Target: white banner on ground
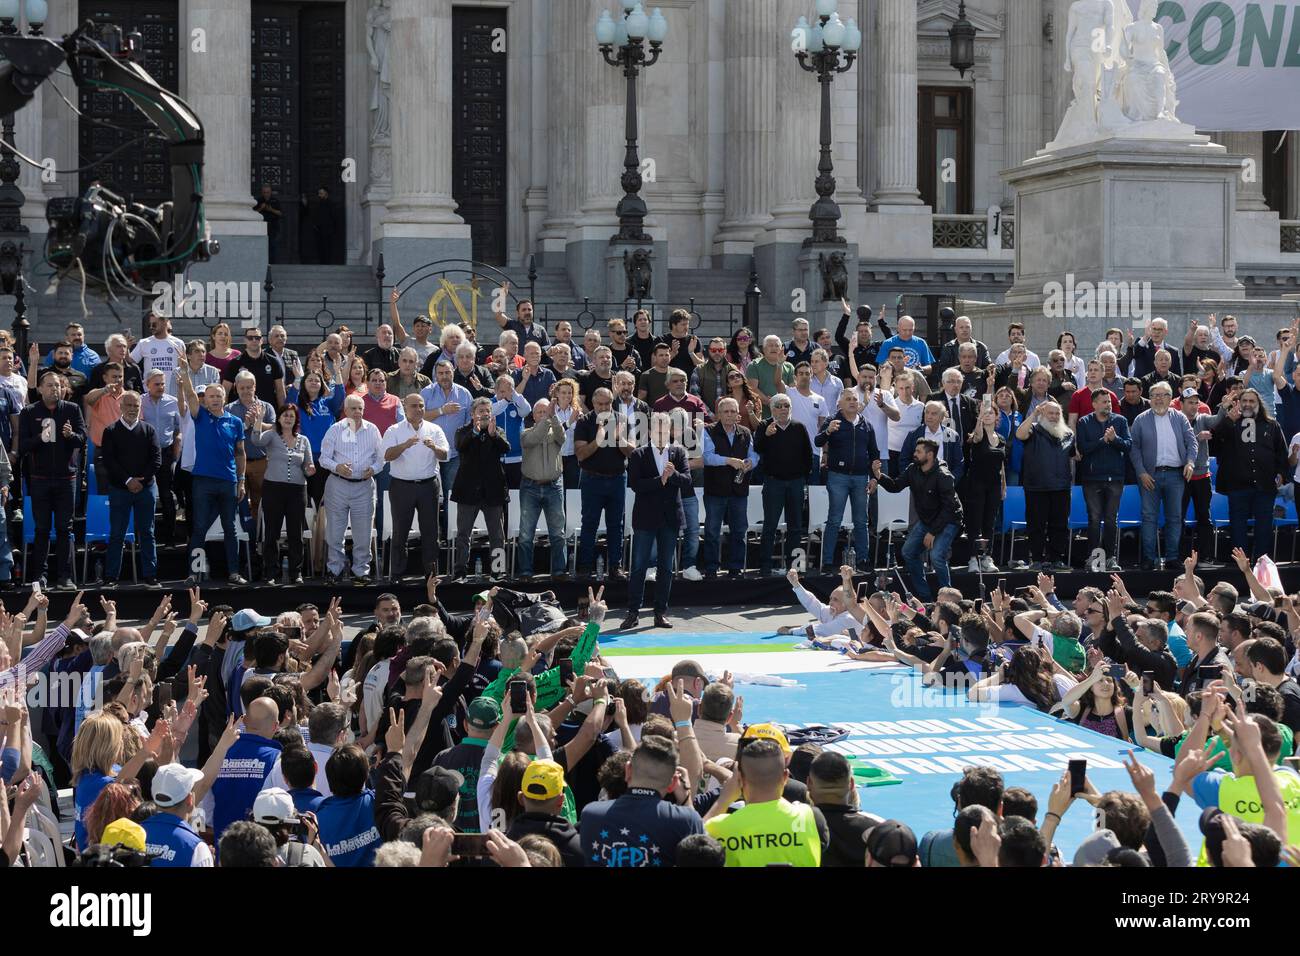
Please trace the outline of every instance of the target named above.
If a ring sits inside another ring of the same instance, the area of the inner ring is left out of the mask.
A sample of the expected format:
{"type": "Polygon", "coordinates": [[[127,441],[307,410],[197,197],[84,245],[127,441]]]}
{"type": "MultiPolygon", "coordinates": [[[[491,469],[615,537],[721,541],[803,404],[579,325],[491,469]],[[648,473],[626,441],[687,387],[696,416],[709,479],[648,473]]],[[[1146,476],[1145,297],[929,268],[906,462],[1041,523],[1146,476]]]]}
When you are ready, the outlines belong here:
{"type": "MultiPolygon", "coordinates": [[[[1165,31],[1166,48],[1177,83],[1178,119],[1203,131],[1251,131],[1300,129],[1300,0],[1158,0],[1155,18],[1165,31]]],[[[1117,0],[1128,4],[1135,16],[1139,11],[1139,0],[1117,0]]]]}

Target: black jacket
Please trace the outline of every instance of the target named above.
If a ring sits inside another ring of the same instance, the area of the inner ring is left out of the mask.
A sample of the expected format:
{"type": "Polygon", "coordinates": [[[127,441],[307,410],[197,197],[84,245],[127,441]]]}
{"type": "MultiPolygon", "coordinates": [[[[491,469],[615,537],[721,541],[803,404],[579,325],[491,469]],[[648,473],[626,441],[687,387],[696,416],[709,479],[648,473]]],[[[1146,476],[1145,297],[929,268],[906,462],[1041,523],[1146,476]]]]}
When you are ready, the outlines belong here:
{"type": "Polygon", "coordinates": [[[807,429],[802,423],[790,420],[784,430],[778,428],[774,435],[768,437],[767,430],[775,421],[772,417],[760,422],[754,434],[755,449],[759,456],[766,475],[781,480],[792,480],[805,479],[810,472],[813,463],[811,441],[807,429]]]}
{"type": "Polygon", "coordinates": [[[628,487],[635,495],[632,516],[632,529],[651,531],[667,526],[679,529],[683,526],[682,494],[693,494],[693,486],[684,448],[670,443],[667,447],[668,459],[676,471],[666,483],[662,482],[652,447],[648,445],[637,448],[628,459],[628,487]]]}
{"type": "Polygon", "coordinates": [[[509,443],[500,432],[477,431],[471,422],[457,430],[454,440],[461,460],[450,498],[459,504],[502,506],[508,498],[507,481],[501,457],[509,452],[509,443]]]}
{"type": "Polygon", "coordinates": [[[910,487],[912,501],[919,521],[924,525],[929,533],[938,534],[948,526],[954,524],[960,525],[962,520],[962,509],[955,490],[955,480],[945,464],[938,462],[928,471],[923,471],[914,461],[896,479],[883,472],[878,479],[880,486],[895,493],[910,487]]]}
{"type": "Polygon", "coordinates": [[[563,817],[539,813],[525,812],[516,817],[509,827],[506,835],[516,842],[522,837],[529,834],[537,834],[551,841],[559,851],[565,868],[584,867],[585,859],[582,849],[578,830],[563,817]]]}
{"type": "Polygon", "coordinates": [[[1262,414],[1252,419],[1241,418],[1235,421],[1225,416],[1212,432],[1220,444],[1218,473],[1215,479],[1217,491],[1222,494],[1243,490],[1276,491],[1277,479],[1289,473],[1287,442],[1279,425],[1273,419],[1265,419],[1262,414]]]}
{"type": "MultiPolygon", "coordinates": [[[[955,338],[943,345],[933,369],[936,380],[941,380],[942,373],[948,369],[959,365],[959,344],[955,338]]],[[[975,364],[978,369],[985,369],[989,365],[990,357],[986,345],[978,340],[973,340],[977,355],[975,364]]]]}
{"type": "MultiPolygon", "coordinates": [[[[840,371],[841,377],[846,384],[852,386],[858,384],[853,380],[848,358],[851,353],[859,369],[868,364],[873,364],[880,345],[870,338],[865,346],[857,343],[856,325],[863,319],[847,314],[842,316],[834,335],[835,342],[843,354],[840,371]],[[848,325],[851,319],[854,321],[855,330],[851,341],[848,334],[848,325]]],[[[869,314],[865,318],[869,322],[869,314]]]]}
{"type": "Polygon", "coordinates": [[[857,811],[848,806],[817,804],[817,808],[824,818],[829,832],[829,843],[822,855],[821,867],[865,867],[865,852],[864,834],[867,830],[882,822],[882,818],[857,811]]]}
{"type": "Polygon", "coordinates": [[[24,475],[28,478],[72,478],[78,473],[81,453],[88,439],[80,409],[72,402],[59,401],[53,410],[46,407],[43,401],[38,401],[25,407],[19,414],[18,437],[19,453],[23,460],[24,475]],[[43,422],[53,418],[53,442],[42,442],[43,422]],[[63,434],[64,423],[71,423],[72,435],[66,439],[63,434]]]}
{"type": "Polygon", "coordinates": [[[1153,671],[1153,679],[1163,690],[1171,691],[1175,688],[1178,672],[1176,660],[1168,650],[1151,651],[1139,643],[1127,621],[1122,616],[1115,619],[1098,635],[1096,643],[1105,656],[1117,662],[1125,664],[1135,674],[1141,675],[1146,671],[1153,671]]]}

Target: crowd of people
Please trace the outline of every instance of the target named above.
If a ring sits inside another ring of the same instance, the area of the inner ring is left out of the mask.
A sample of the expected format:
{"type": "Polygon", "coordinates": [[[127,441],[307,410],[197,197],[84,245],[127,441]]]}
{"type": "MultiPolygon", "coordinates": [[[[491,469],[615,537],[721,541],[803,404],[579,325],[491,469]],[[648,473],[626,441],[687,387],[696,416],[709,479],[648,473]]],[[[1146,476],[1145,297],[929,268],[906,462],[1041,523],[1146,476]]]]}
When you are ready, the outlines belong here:
{"type": "Polygon", "coordinates": [[[621,677],[599,644],[608,611],[601,587],[568,613],[549,596],[492,589],[453,609],[443,605],[436,575],[427,579],[427,600],[407,614],[393,594],[379,596],[371,620],[346,641],[339,600],[268,617],[253,609],[208,605],[199,589],[189,591],[187,612],[166,595],[143,627],[121,626],[109,598],[96,618],[77,595],[60,624],[49,632],[50,595],[35,594],[21,613],[0,617],[0,779],[0,866],[306,866],[823,867],[1300,866],[1300,779],[1293,754],[1300,725],[1300,597],[1263,586],[1239,552],[1249,591],[1222,582],[1205,592],[1190,558],[1174,589],[1134,601],[1117,575],[1109,592],[1084,587],[1067,606],[1046,574],[1021,595],[994,594],[984,603],[945,588],[932,604],[859,588],[848,565],[825,605],[789,576],[812,620],[807,637],[853,658],[913,667],[923,683],[975,702],[1019,703],[1114,738],[1126,748],[1131,787],[1100,792],[1084,770],[1066,767],[1043,807],[1029,790],[1006,784],[997,757],[974,757],[953,788],[953,826],[925,832],[872,812],[870,790],[859,790],[856,759],[747,712],[738,681],[688,658],[666,663],[658,682],[621,677]],[[1097,810],[1095,831],[1063,855],[1053,835],[1076,802],[1097,810]],[[76,699],[47,698],[35,717],[27,687],[76,676],[76,699]],[[1168,780],[1135,757],[1141,750],[1176,758],[1168,780]],[[1198,814],[1203,846],[1192,846],[1174,818],[1198,814]]]}
{"type": "MultiPolygon", "coordinates": [[[[630,580],[629,621],[636,620],[649,583],[656,618],[664,620],[672,580],[782,574],[800,554],[804,566],[874,568],[877,491],[909,491],[913,520],[900,554],[922,600],[950,582],[950,567],[997,571],[990,548],[1009,488],[1022,488],[1029,567],[1069,570],[1073,487],[1079,484],[1087,511],[1087,565],[1118,570],[1121,504],[1130,485],[1140,498],[1140,563],[1146,569],[1174,568],[1195,549],[1202,569],[1215,567],[1214,495],[1223,496],[1232,543],[1256,558],[1272,551],[1279,495],[1290,500],[1300,464],[1300,320],[1263,345],[1239,333],[1235,316],[1190,323],[1180,344],[1159,317],[1139,336],[1116,328],[1081,354],[1067,330],[1041,362],[1013,322],[1002,354],[974,339],[969,318],[955,317],[953,339],[932,350],[907,315],[883,342],[874,341],[870,307],[845,308],[834,332],[795,318],[789,342],[771,334],[758,343],[746,328],[701,342],[683,309],[670,314],[666,334],[654,336],[648,311],[585,331],[580,345],[565,320],[551,334],[534,321],[532,302],[519,300],[513,318],[497,311],[499,337],[480,343],[474,330],[415,317],[408,332],[393,291],[390,316],[368,348],[343,326],[298,355],[282,327],[242,329],[242,343],[220,322],[206,342],[176,339],[167,318],[152,316],[153,335],[134,344],[114,334],[101,360],[77,325],[43,358],[33,344],[25,376],[11,348],[0,342],[0,393],[10,406],[11,481],[26,494],[35,528],[28,577],[46,584],[52,542],[55,586],[74,587],[73,518],[80,486],[106,497],[110,525],[102,581],[119,579],[123,537],[132,529],[146,585],[157,583],[157,543],[171,544],[187,518],[190,585],[212,576],[206,542],[220,538],[228,581],[243,585],[239,544],[249,540],[248,571],[257,582],[299,583],[309,562],[330,584],[406,577],[416,519],[423,568],[528,581],[534,576],[538,541],[546,541],[549,576],[630,580]],[[751,489],[761,489],[762,533],[756,562],[747,550],[751,489]],[[809,487],[825,486],[826,526],[809,528],[809,487]],[[476,524],[490,545],[485,566],[476,524]],[[1183,535],[1189,504],[1195,534],[1183,535]]],[[[0,581],[12,578],[8,547],[0,547],[0,581]]]]}

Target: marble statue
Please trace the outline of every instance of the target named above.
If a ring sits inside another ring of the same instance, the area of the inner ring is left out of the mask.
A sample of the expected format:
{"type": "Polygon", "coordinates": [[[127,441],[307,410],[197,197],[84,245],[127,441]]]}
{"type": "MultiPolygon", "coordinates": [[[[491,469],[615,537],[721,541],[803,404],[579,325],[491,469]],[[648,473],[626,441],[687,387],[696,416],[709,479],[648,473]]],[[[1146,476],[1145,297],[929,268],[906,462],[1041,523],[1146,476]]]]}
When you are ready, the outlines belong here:
{"type": "Polygon", "coordinates": [[[1124,115],[1134,123],[1158,120],[1174,120],[1177,105],[1175,80],[1166,53],[1163,27],[1154,21],[1158,0],[1142,0],[1138,20],[1126,27],[1120,37],[1119,55],[1125,60],[1125,69],[1119,92],[1124,115]]]}
{"type": "Polygon", "coordinates": [[[389,48],[391,15],[389,0],[373,0],[366,13],[366,46],[372,72],[372,83],[369,109],[374,115],[372,138],[376,141],[387,141],[390,136],[389,106],[390,102],[389,48]]]}
{"type": "Polygon", "coordinates": [[[1069,7],[1069,20],[1065,35],[1066,58],[1063,69],[1072,76],[1073,99],[1055,138],[1043,152],[1109,139],[1161,139],[1201,141],[1194,128],[1178,121],[1175,79],[1166,54],[1163,28],[1155,20],[1158,0],[1142,0],[1137,21],[1133,19],[1129,0],[1077,0],[1069,7]]]}

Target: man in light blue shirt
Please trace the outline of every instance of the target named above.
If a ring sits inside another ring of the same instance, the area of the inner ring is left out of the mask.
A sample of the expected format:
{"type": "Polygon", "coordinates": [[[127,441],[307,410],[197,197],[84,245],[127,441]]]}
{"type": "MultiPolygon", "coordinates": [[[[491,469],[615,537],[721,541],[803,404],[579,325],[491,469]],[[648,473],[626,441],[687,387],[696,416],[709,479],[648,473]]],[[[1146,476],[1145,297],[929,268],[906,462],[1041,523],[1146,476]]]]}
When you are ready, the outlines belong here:
{"type": "Polygon", "coordinates": [[[445,510],[460,464],[459,453],[455,447],[454,437],[458,430],[470,422],[470,407],[473,397],[465,387],[454,382],[455,367],[451,362],[439,359],[434,367],[434,382],[419,393],[425,402],[425,420],[439,425],[448,437],[449,447],[447,460],[439,462],[442,488],[442,505],[445,510]]]}
{"type": "Polygon", "coordinates": [[[877,364],[881,366],[887,359],[890,351],[894,348],[902,348],[907,355],[906,367],[927,376],[934,359],[927,342],[922,338],[914,335],[915,321],[910,315],[899,318],[897,334],[884,341],[878,353],[877,364]]]}
{"type": "MultiPolygon", "coordinates": [[[[102,361],[101,356],[85,343],[85,332],[83,326],[77,323],[69,323],[65,328],[65,335],[64,340],[72,345],[72,367],[88,377],[92,369],[102,361]]],[[[49,366],[53,365],[55,348],[51,348],[44,358],[42,365],[49,366]]]]}
{"type": "Polygon", "coordinates": [[[160,465],[156,475],[158,501],[162,516],[158,539],[160,544],[171,544],[174,538],[176,506],[172,494],[174,468],[181,455],[181,424],[178,400],[166,393],[166,374],[160,369],[153,369],[146,377],[146,390],[142,397],[141,419],[153,427],[156,441],[160,449],[160,465]]]}

